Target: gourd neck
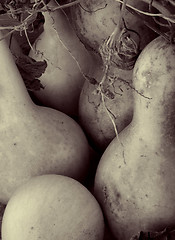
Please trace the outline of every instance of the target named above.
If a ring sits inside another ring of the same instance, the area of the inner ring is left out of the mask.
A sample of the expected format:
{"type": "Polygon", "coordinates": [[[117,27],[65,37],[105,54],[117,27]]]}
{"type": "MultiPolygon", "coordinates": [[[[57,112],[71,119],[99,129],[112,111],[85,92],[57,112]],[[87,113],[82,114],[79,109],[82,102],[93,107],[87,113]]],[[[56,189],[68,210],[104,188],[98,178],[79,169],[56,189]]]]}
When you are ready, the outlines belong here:
{"type": "MultiPolygon", "coordinates": [[[[72,58],[80,69],[80,71],[84,73],[85,75],[89,73],[89,69],[91,65],[92,58],[91,54],[90,54],[82,43],[77,36],[73,27],[63,9],[58,9],[54,11],[44,12],[43,14],[45,19],[44,28],[44,33],[42,34],[46,34],[50,42],[54,39],[54,43],[56,43],[64,49],[70,54],[70,58],[72,58]]],[[[59,6],[55,1],[52,0],[48,3],[48,7],[54,9],[59,6]]]]}
{"type": "Polygon", "coordinates": [[[134,114],[133,121],[138,124],[139,129],[143,129],[143,134],[152,137],[158,138],[162,137],[168,141],[175,141],[175,80],[174,73],[175,51],[175,45],[171,44],[162,37],[158,37],[146,46],[139,56],[135,64],[133,74],[133,83],[134,87],[137,91],[134,92],[134,114]]]}
{"type": "MultiPolygon", "coordinates": [[[[24,105],[29,105],[29,104],[33,105],[33,103],[28,93],[22,78],[18,70],[11,52],[7,44],[5,39],[4,39],[0,41],[0,52],[1,56],[0,73],[0,96],[1,108],[4,103],[7,109],[8,102],[10,108],[13,108],[15,103],[21,103],[24,105]]],[[[4,38],[3,37],[3,35],[1,31],[0,33],[0,39],[4,38]]]]}
{"type": "Polygon", "coordinates": [[[162,137],[163,138],[168,140],[166,141],[171,141],[175,142],[175,81],[174,84],[169,87],[163,86],[166,88],[159,89],[160,93],[160,95],[158,94],[154,94],[150,99],[145,96],[142,96],[137,93],[134,93],[134,104],[135,102],[134,108],[133,121],[137,124],[139,131],[141,130],[143,135],[153,138],[157,139],[162,137]]]}

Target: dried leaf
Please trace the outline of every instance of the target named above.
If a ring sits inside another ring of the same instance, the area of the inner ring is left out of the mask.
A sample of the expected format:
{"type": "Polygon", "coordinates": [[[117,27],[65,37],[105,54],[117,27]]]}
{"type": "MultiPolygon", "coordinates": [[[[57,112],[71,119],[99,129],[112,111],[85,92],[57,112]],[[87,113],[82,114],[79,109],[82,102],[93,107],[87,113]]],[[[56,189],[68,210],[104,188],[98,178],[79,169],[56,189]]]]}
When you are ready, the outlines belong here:
{"type": "Polygon", "coordinates": [[[175,238],[175,229],[170,228],[166,228],[162,231],[158,232],[145,232],[141,231],[138,235],[133,236],[130,240],[174,240],[175,238]]]}
{"type": "Polygon", "coordinates": [[[28,56],[24,55],[16,58],[16,64],[21,75],[23,79],[27,89],[31,91],[36,91],[42,89],[40,88],[44,88],[39,79],[38,78],[44,73],[47,66],[47,62],[45,61],[37,61],[28,56]]]}

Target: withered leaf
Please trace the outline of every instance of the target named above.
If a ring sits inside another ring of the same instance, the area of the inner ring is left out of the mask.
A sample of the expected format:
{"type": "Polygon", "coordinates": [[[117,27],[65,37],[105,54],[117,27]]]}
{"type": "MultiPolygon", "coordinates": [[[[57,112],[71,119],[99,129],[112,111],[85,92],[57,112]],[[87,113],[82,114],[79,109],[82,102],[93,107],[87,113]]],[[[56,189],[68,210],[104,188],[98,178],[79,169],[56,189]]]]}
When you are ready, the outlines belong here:
{"type": "Polygon", "coordinates": [[[37,61],[30,57],[25,55],[21,55],[23,56],[17,57],[16,62],[16,64],[21,75],[23,79],[27,89],[30,91],[35,91],[39,90],[44,87],[38,78],[44,73],[47,66],[47,62],[45,60],[43,61],[37,61]]]}
{"type": "Polygon", "coordinates": [[[175,238],[175,229],[169,228],[170,227],[166,228],[162,231],[158,232],[145,232],[141,231],[138,235],[133,236],[130,240],[174,240],[175,238]]]}

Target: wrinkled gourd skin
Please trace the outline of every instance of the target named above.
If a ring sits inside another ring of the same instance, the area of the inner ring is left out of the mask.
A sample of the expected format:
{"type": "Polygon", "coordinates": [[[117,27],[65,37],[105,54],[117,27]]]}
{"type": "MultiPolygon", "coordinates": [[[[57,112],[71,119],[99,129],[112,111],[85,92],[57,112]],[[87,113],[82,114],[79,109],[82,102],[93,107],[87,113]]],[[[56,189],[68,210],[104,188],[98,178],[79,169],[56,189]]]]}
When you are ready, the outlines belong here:
{"type": "MultiPolygon", "coordinates": [[[[133,100],[132,77],[132,69],[128,68],[123,69],[116,66],[110,67],[110,76],[114,76],[113,80],[106,80],[104,83],[107,91],[104,92],[104,97],[105,105],[102,99],[98,85],[104,74],[104,69],[103,62],[97,58],[94,62],[94,68],[91,69],[88,75],[90,79],[96,79],[95,83],[90,80],[86,80],[81,91],[79,102],[79,116],[81,125],[87,134],[94,147],[103,152],[111,141],[116,135],[114,123],[118,133],[126,127],[131,122],[133,114],[133,100]]],[[[76,30],[77,34],[90,52],[99,52],[99,47],[104,41],[114,30],[119,20],[120,12],[120,3],[113,1],[89,1],[82,1],[80,5],[76,5],[70,9],[72,23],[76,30]],[[83,9],[99,9],[98,11],[91,13],[83,9]],[[87,20],[91,21],[96,23],[96,28],[89,24],[87,20]],[[103,9],[101,8],[107,4],[107,6],[103,9]]],[[[152,40],[157,36],[153,31],[146,27],[144,23],[128,11],[126,10],[124,17],[127,28],[136,31],[140,36],[139,40],[138,35],[133,32],[129,32],[133,39],[140,45],[139,50],[141,50],[152,40]]],[[[147,6],[142,2],[136,2],[131,0],[127,3],[140,8],[141,9],[147,10],[147,6]]]]}
{"type": "Polygon", "coordinates": [[[102,207],[110,228],[117,240],[127,240],[140,231],[162,231],[165,227],[174,227],[175,205],[175,190],[174,186],[175,178],[175,169],[174,165],[175,151],[175,132],[174,128],[175,116],[175,80],[174,76],[175,46],[166,41],[161,36],[149,43],[140,55],[134,67],[133,80],[134,87],[141,93],[134,93],[134,113],[132,122],[109,145],[103,155],[98,166],[95,179],[95,194],[102,207]]]}

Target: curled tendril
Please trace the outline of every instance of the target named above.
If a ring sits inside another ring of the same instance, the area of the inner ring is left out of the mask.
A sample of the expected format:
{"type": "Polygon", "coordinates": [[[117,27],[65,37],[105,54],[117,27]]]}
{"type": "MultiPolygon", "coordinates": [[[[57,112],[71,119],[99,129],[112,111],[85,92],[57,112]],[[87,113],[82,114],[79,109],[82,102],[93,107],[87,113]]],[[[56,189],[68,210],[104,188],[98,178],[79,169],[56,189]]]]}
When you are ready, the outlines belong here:
{"type": "Polygon", "coordinates": [[[99,50],[103,60],[104,64],[108,64],[109,55],[110,56],[111,56],[110,60],[110,64],[115,67],[117,67],[121,69],[130,70],[134,67],[135,62],[140,52],[139,48],[140,42],[140,38],[138,42],[137,42],[133,39],[131,35],[131,31],[130,31],[125,28],[123,28],[118,38],[113,40],[111,37],[107,38],[104,42],[100,47],[99,50]]]}

